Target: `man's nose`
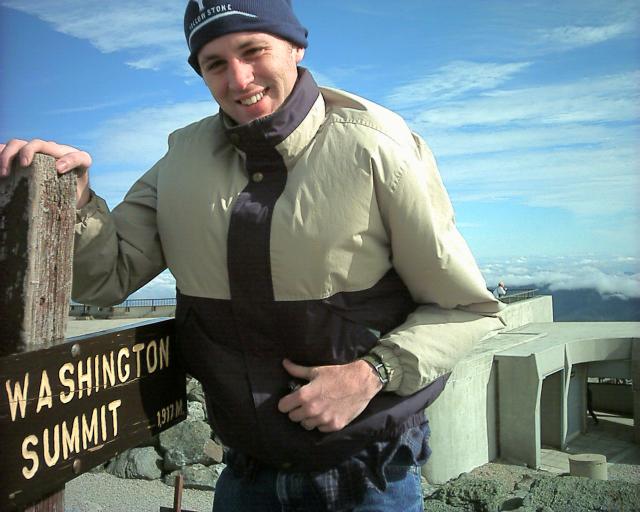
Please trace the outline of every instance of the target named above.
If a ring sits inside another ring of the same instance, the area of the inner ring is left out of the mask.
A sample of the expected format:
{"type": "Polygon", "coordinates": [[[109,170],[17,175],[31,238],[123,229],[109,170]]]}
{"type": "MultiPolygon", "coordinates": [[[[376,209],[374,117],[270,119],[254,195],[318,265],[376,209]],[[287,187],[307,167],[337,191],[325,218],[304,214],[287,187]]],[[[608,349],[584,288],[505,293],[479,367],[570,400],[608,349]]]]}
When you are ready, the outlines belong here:
{"type": "Polygon", "coordinates": [[[233,90],[244,90],[253,80],[253,69],[251,65],[238,60],[230,61],[227,69],[229,86],[233,90]]]}

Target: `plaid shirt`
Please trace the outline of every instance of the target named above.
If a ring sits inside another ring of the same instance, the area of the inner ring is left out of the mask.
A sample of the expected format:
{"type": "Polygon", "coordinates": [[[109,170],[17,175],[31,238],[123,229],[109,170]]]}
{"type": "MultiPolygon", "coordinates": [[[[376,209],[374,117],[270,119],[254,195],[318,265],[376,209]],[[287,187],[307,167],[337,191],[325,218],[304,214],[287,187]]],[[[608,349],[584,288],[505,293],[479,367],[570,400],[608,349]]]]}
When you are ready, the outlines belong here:
{"type": "Polygon", "coordinates": [[[310,473],[314,486],[326,505],[326,510],[335,511],[347,510],[356,506],[362,499],[367,487],[374,487],[382,492],[386,489],[385,469],[391,462],[408,466],[425,464],[431,452],[428,445],[430,431],[427,422],[419,426],[409,429],[394,441],[377,442],[335,467],[323,472],[310,473]]]}
{"type": "MultiPolygon", "coordinates": [[[[412,466],[425,464],[431,452],[428,445],[430,430],[426,421],[422,425],[409,429],[395,440],[376,442],[338,465],[325,471],[313,472],[278,472],[275,492],[283,506],[283,510],[300,510],[300,504],[305,503],[304,510],[318,510],[336,512],[350,510],[362,501],[366,488],[375,488],[382,492],[386,489],[387,482],[384,471],[389,464],[412,466]],[[321,502],[319,506],[314,506],[319,497],[321,502]]],[[[263,469],[256,461],[230,449],[226,456],[226,462],[237,476],[253,480],[256,471],[263,469]]]]}

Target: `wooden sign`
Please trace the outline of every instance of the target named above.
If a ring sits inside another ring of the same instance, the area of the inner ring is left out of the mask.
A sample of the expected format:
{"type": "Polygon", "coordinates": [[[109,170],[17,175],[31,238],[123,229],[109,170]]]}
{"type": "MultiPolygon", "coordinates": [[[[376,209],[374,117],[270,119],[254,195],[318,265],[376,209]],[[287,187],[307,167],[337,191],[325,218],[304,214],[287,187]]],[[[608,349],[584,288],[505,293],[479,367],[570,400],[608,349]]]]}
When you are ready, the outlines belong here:
{"type": "Polygon", "coordinates": [[[174,330],[174,319],[166,320],[152,320],[136,325],[69,339],[62,344],[0,358],[0,447],[2,459],[0,463],[0,510],[14,510],[31,503],[62,486],[68,481],[127,449],[134,447],[186,418],[187,411],[185,375],[177,364],[174,330]]]}

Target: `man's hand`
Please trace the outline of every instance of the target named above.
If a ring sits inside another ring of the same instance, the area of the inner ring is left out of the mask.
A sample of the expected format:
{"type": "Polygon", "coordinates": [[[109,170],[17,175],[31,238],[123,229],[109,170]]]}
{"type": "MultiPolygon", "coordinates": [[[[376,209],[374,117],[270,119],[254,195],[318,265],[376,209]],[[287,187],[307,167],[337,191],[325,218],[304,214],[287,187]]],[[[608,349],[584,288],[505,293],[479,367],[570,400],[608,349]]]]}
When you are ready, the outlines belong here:
{"type": "Polygon", "coordinates": [[[281,412],[286,413],[292,421],[300,423],[307,431],[316,428],[323,433],[341,430],[358,416],[382,387],[381,382],[368,363],[359,359],[349,364],[311,367],[303,367],[285,359],[283,365],[289,374],[296,378],[308,380],[309,382],[280,400],[278,407],[281,412]]]}
{"type": "Polygon", "coordinates": [[[18,139],[12,139],[6,144],[0,144],[0,178],[8,177],[13,161],[17,158],[20,165],[24,167],[31,165],[35,153],[42,153],[56,158],[56,171],[61,174],[77,169],[80,171],[77,176],[76,208],[82,208],[90,199],[88,170],[92,163],[91,156],[87,153],[70,146],[63,145],[50,141],[35,139],[29,142],[18,139]]]}

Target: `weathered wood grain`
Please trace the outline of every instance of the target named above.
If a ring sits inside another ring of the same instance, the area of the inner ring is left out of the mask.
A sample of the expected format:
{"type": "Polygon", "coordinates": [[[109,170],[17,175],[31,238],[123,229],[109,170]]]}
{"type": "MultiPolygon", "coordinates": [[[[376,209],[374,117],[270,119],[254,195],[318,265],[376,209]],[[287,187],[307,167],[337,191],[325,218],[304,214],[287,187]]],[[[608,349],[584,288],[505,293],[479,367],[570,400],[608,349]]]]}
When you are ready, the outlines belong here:
{"type": "Polygon", "coordinates": [[[0,180],[0,318],[0,356],[21,352],[37,347],[47,346],[63,339],[70,301],[74,221],[75,213],[75,175],[71,173],[60,176],[55,171],[53,158],[38,154],[29,168],[15,167],[9,178],[0,180]]]}
{"type": "MultiPolygon", "coordinates": [[[[25,351],[31,348],[53,344],[63,339],[70,301],[76,178],[73,172],[60,177],[54,169],[54,158],[38,154],[29,168],[15,166],[9,178],[0,181],[0,356],[25,351]]],[[[48,497],[28,510],[39,511],[64,511],[64,490],[48,497]]]]}

